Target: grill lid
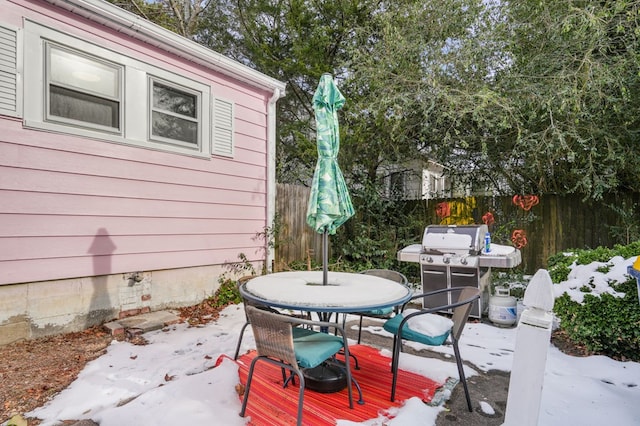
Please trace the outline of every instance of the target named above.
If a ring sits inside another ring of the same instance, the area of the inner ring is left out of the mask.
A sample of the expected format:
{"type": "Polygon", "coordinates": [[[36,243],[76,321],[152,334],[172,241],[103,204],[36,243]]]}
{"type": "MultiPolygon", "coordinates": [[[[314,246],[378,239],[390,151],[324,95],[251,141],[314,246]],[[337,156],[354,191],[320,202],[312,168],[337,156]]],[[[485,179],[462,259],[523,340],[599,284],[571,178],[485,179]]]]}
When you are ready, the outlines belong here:
{"type": "Polygon", "coordinates": [[[425,252],[430,253],[450,253],[462,255],[466,254],[477,255],[481,252],[484,242],[484,237],[488,230],[487,224],[479,225],[430,225],[426,227],[423,234],[422,245],[425,252]]]}

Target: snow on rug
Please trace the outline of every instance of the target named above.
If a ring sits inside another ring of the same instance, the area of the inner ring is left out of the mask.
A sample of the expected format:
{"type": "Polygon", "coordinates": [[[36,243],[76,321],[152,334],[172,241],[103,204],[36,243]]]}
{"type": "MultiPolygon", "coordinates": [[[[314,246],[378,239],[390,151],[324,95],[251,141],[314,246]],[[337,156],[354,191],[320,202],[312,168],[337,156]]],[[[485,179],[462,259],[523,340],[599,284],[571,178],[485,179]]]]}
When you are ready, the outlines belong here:
{"type": "MultiPolygon", "coordinates": [[[[355,385],[353,389],[354,408],[349,410],[347,389],[334,393],[320,393],[305,388],[303,416],[303,423],[316,426],[323,425],[335,425],[337,419],[359,422],[378,417],[380,413],[386,413],[389,408],[401,406],[405,400],[414,397],[420,398],[426,403],[435,403],[434,396],[438,390],[456,384],[451,379],[443,383],[438,383],[423,376],[399,369],[395,402],[390,402],[390,395],[392,376],[390,369],[391,359],[380,354],[379,350],[365,345],[352,345],[349,351],[358,358],[360,369],[352,368],[352,374],[361,387],[365,404],[360,406],[357,402],[358,396],[355,385]]],[[[263,362],[258,362],[254,374],[246,415],[251,417],[250,425],[256,426],[269,425],[290,425],[296,423],[298,396],[298,382],[283,389],[282,373],[279,367],[263,362]]],[[[245,386],[251,361],[256,355],[254,350],[238,358],[240,381],[245,386]]],[[[443,399],[435,397],[440,403],[443,399]]]]}

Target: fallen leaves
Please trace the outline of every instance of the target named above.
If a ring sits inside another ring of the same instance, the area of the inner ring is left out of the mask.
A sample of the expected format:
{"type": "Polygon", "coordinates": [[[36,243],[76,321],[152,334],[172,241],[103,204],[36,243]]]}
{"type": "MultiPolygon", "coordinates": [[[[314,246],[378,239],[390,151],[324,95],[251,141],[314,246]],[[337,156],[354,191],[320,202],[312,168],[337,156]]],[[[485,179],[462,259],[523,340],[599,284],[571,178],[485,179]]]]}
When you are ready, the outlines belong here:
{"type": "MultiPolygon", "coordinates": [[[[4,401],[0,408],[0,424],[18,415],[25,413],[43,405],[48,399],[68,386],[77,376],[87,362],[102,355],[113,338],[100,327],[93,327],[85,331],[14,343],[0,347],[0,374],[3,384],[0,388],[0,401],[4,401]]],[[[36,419],[29,420],[29,426],[40,424],[36,419]]]]}
{"type": "MultiPolygon", "coordinates": [[[[105,353],[107,347],[114,338],[100,326],[95,326],[81,332],[71,333],[14,343],[0,347],[0,425],[12,418],[18,419],[26,413],[45,404],[52,397],[70,385],[87,363],[105,353]]],[[[215,320],[219,317],[219,307],[213,306],[208,299],[197,305],[180,309],[181,319],[191,325],[200,326],[215,320]]],[[[127,340],[133,345],[145,345],[149,343],[144,336],[129,334],[127,340]]],[[[27,419],[30,426],[40,425],[39,419],[27,419]]],[[[170,381],[176,378],[167,373],[165,380],[170,381]]],[[[132,355],[130,359],[135,360],[138,355],[132,355]]]]}
{"type": "Polygon", "coordinates": [[[215,305],[210,299],[206,299],[197,305],[185,307],[179,309],[180,316],[182,320],[187,322],[191,326],[196,326],[203,325],[218,319],[220,307],[215,305]]]}
{"type": "Polygon", "coordinates": [[[240,396],[243,396],[245,392],[245,387],[243,384],[239,383],[235,385],[235,389],[236,393],[240,396]]]}

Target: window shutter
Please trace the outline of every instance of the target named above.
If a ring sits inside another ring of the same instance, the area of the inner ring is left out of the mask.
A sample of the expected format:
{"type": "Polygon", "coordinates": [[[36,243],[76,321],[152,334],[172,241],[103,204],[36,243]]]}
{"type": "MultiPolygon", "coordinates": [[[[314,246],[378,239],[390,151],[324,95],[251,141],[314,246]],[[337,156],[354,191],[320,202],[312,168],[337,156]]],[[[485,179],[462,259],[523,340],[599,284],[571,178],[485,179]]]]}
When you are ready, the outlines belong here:
{"type": "Polygon", "coordinates": [[[0,114],[5,114],[14,116],[18,116],[17,99],[17,35],[16,31],[0,26],[0,114]]]}
{"type": "Polygon", "coordinates": [[[233,156],[234,152],[233,135],[233,103],[217,98],[214,101],[213,116],[213,148],[212,150],[213,154],[228,156],[233,156]]]}

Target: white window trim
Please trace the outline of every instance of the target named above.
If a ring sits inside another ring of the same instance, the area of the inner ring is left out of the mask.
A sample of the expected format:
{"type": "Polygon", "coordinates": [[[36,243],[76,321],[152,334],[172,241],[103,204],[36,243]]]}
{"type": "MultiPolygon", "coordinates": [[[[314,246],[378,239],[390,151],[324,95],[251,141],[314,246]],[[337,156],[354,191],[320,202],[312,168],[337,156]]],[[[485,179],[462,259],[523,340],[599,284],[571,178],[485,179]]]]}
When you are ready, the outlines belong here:
{"type": "Polygon", "coordinates": [[[24,28],[24,122],[26,127],[59,133],[70,134],[88,138],[162,151],[206,158],[211,159],[210,127],[211,105],[210,86],[137,60],[25,19],[24,28]],[[112,63],[121,65],[124,70],[122,86],[124,90],[122,109],[123,115],[121,126],[124,132],[120,135],[45,120],[45,40],[67,47],[77,52],[100,58],[112,63]],[[147,94],[148,86],[147,82],[150,75],[166,81],[170,81],[179,87],[187,88],[191,91],[200,95],[199,139],[197,147],[150,140],[148,130],[150,119],[147,94]]]}
{"type": "Polygon", "coordinates": [[[180,146],[189,149],[200,150],[203,144],[202,137],[202,96],[201,92],[195,91],[190,88],[176,84],[170,81],[149,75],[147,87],[148,95],[148,140],[156,142],[180,146]],[[156,110],[153,105],[153,83],[158,83],[196,97],[196,118],[192,119],[189,117],[178,114],[172,114],[166,111],[160,111],[164,114],[169,114],[187,120],[197,123],[197,141],[195,145],[184,141],[167,138],[160,136],[153,136],[152,131],[153,122],[151,117],[152,112],[156,110]]]}

